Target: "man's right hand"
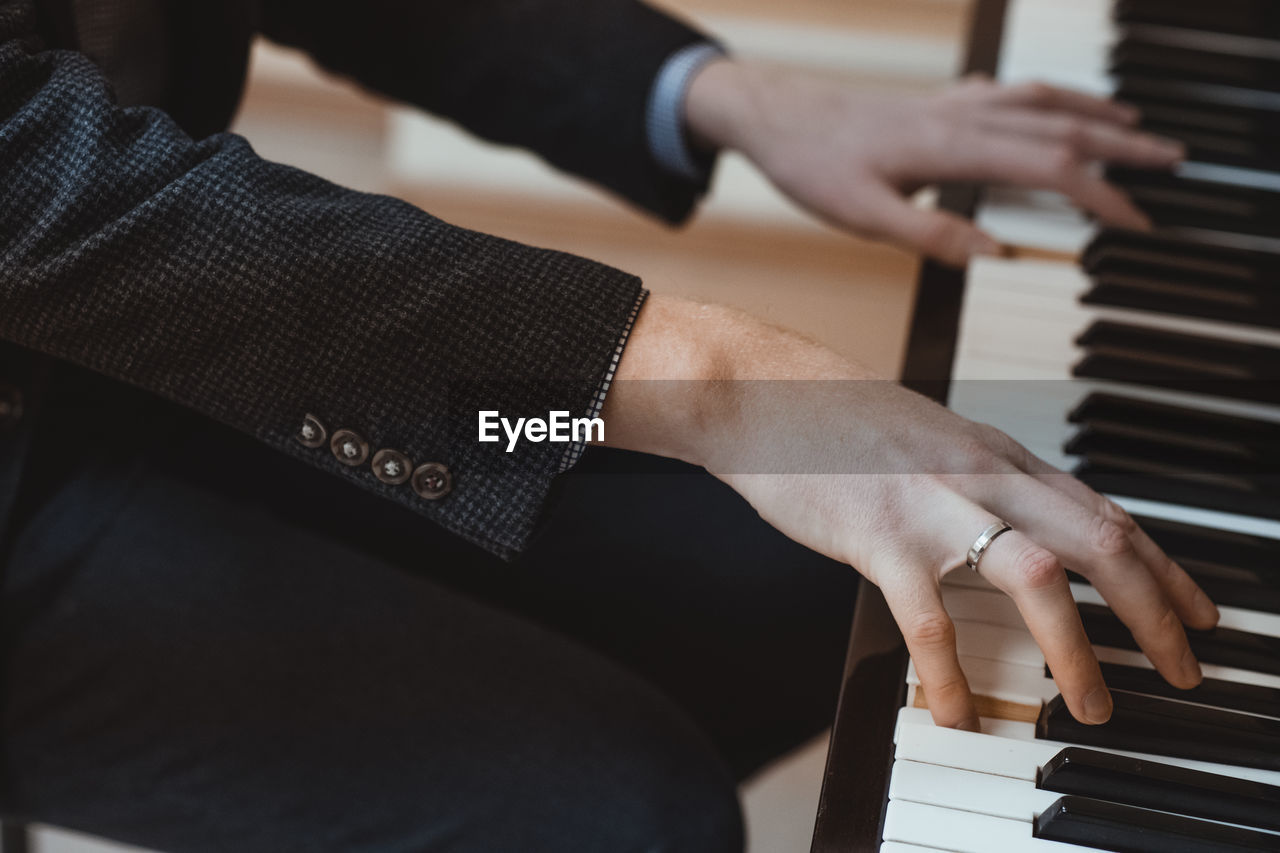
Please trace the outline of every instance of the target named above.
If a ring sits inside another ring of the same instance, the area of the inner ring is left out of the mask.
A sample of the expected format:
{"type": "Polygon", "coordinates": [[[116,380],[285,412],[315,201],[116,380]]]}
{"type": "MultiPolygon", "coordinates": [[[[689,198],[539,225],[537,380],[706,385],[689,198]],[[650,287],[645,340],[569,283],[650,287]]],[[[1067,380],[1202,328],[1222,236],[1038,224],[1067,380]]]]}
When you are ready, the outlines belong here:
{"type": "Polygon", "coordinates": [[[676,457],[704,466],[750,501],[764,519],[801,544],[855,567],[881,588],[906,640],[935,720],[940,725],[977,730],[977,712],[957,655],[954,626],[943,605],[939,581],[950,571],[964,567],[966,552],[979,533],[999,518],[1014,528],[994,541],[981,561],[981,575],[1012,598],[1049,664],[1066,703],[1077,720],[1095,724],[1107,721],[1113,705],[1070,592],[1064,564],[1088,578],[1131,631],[1158,671],[1173,685],[1190,689],[1202,679],[1182,626],[1204,629],[1217,624],[1217,609],[1195,582],[1137,527],[1125,511],[1069,475],[1046,464],[999,430],[976,424],[797,335],[764,324],[735,311],[654,295],[638,319],[604,408],[608,445],[676,457]]]}

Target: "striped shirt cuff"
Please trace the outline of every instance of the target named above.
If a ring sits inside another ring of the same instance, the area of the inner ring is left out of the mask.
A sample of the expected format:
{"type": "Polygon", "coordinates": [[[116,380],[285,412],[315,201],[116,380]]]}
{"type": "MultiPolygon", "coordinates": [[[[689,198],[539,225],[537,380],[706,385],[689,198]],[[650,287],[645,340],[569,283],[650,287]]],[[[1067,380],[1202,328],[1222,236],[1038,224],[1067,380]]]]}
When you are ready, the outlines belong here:
{"type": "Polygon", "coordinates": [[[701,162],[690,150],[685,130],[684,106],[689,84],[696,73],[709,62],[726,55],[722,48],[710,42],[699,42],[682,48],[671,55],[663,64],[655,78],[649,97],[646,114],[646,132],[651,153],[656,161],[665,171],[684,178],[700,181],[706,179],[710,166],[703,157],[701,162]]]}

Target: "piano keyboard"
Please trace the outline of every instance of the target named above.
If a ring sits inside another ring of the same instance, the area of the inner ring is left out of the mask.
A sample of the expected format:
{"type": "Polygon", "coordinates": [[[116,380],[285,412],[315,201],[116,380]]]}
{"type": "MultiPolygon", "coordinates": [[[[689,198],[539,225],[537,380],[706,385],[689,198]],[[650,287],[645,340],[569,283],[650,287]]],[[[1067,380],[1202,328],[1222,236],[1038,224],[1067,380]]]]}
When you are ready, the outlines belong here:
{"type": "Polygon", "coordinates": [[[1280,289],[1280,3],[1246,0],[1201,3],[1149,0],[1010,0],[997,76],[1008,84],[1036,80],[1122,98],[1143,108],[1146,127],[1187,143],[1189,159],[1173,176],[1112,169],[1112,176],[1158,224],[1155,236],[1102,231],[1058,195],[1014,190],[988,190],[976,218],[997,240],[1026,251],[974,261],[968,272],[949,404],[966,417],[999,426],[1048,462],[1076,474],[1126,507],[1222,606],[1220,628],[1190,638],[1206,674],[1203,685],[1185,693],[1165,685],[1088,582],[1073,576],[1072,588],[1116,701],[1112,721],[1102,728],[1077,725],[1064,710],[1044,660],[1011,601],[973,573],[957,570],[944,581],[944,598],[956,624],[960,656],[983,715],[983,734],[934,728],[913,667],[907,667],[907,705],[899,711],[881,852],[929,850],[987,853],[1089,849],[1140,851],[1280,850],[1280,289]]]}

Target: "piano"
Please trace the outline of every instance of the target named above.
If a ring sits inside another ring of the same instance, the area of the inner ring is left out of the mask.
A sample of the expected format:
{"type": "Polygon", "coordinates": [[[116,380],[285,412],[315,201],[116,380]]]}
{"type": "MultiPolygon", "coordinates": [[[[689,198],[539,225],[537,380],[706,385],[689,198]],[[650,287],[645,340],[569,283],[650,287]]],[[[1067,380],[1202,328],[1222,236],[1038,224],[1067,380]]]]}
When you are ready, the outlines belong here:
{"type": "Polygon", "coordinates": [[[966,68],[1010,83],[1037,80],[1118,97],[1141,108],[1146,129],[1184,141],[1189,160],[1172,175],[1113,168],[1110,175],[1157,224],[1152,235],[1104,229],[1054,194],[995,188],[945,187],[939,204],[972,215],[1011,250],[1007,257],[978,259],[962,272],[924,265],[904,373],[906,383],[976,420],[996,425],[1049,461],[1119,501],[1222,607],[1221,625],[1212,632],[1190,633],[1207,678],[1186,693],[1164,684],[1087,581],[1073,576],[1072,589],[1115,699],[1115,716],[1103,727],[1079,726],[1067,715],[1037,647],[1008,599],[971,572],[956,570],[944,580],[944,598],[956,625],[961,659],[982,713],[982,734],[933,727],[903,642],[877,589],[862,582],[813,839],[812,853],[1068,851],[1280,851],[1280,227],[1280,1],[1267,0],[977,0],[966,68]]]}

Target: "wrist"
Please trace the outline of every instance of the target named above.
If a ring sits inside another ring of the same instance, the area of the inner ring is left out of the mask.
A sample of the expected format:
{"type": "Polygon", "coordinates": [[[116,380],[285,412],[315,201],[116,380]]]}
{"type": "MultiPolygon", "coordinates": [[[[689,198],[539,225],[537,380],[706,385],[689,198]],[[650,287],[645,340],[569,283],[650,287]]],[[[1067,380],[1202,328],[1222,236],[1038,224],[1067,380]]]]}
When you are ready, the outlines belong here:
{"type": "Polygon", "coordinates": [[[699,150],[739,149],[745,136],[744,129],[754,111],[760,81],[758,72],[746,63],[725,56],[707,63],[690,80],[684,104],[684,120],[690,143],[699,150]]]}
{"type": "Polygon", "coordinates": [[[781,421],[810,417],[813,413],[781,410],[766,380],[841,380],[878,378],[872,372],[795,333],[768,324],[730,308],[653,295],[641,311],[621,360],[603,410],[608,445],[675,458],[716,471],[733,470],[740,454],[762,451],[786,428],[781,421]]]}
{"type": "Polygon", "coordinates": [[[642,307],[620,360],[601,415],[607,424],[605,445],[680,459],[698,465],[707,464],[706,437],[717,429],[714,422],[724,415],[711,396],[732,371],[732,359],[725,343],[732,310],[653,293],[642,307]]]}

